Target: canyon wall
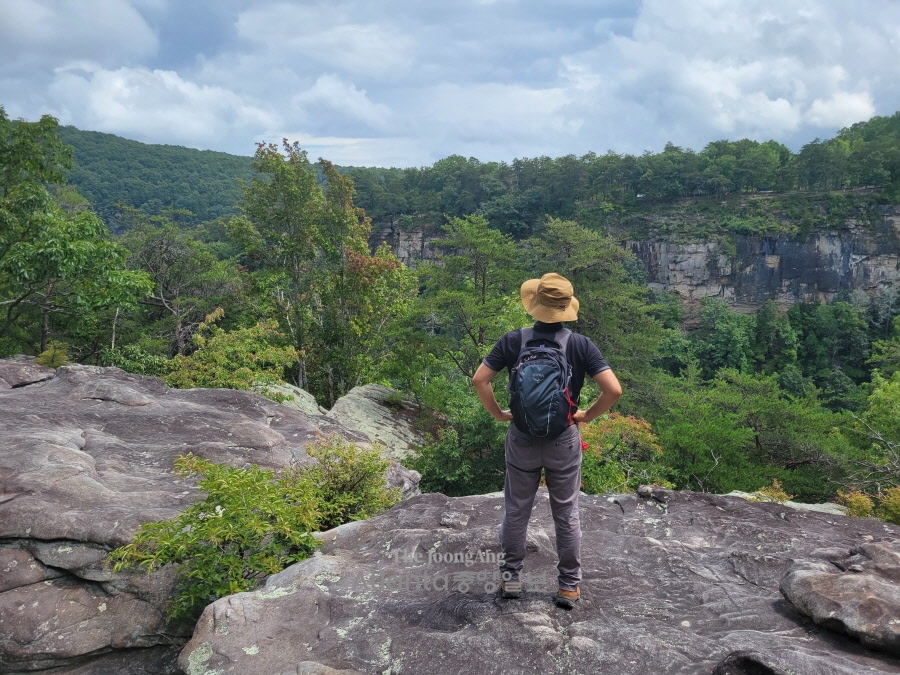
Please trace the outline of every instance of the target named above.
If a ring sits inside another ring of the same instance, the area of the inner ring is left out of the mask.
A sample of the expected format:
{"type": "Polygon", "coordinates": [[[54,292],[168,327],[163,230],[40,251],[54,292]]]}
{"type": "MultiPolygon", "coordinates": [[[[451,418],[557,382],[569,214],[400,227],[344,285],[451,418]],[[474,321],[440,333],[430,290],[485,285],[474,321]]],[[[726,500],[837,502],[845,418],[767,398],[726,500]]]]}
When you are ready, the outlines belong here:
{"type": "MultiPolygon", "coordinates": [[[[726,301],[737,311],[752,313],[769,299],[786,308],[797,302],[832,301],[841,291],[857,291],[873,297],[900,283],[900,206],[884,207],[883,219],[874,224],[848,220],[839,228],[819,228],[802,237],[745,235],[731,233],[704,240],[655,239],[622,243],[644,263],[650,288],[674,293],[679,297],[689,319],[697,316],[703,297],[716,297],[726,301]]],[[[426,225],[402,230],[393,224],[374,228],[371,242],[374,247],[385,241],[406,265],[413,267],[434,257],[430,243],[440,232],[426,225]]]]}
{"type": "Polygon", "coordinates": [[[801,238],[728,234],[713,240],[689,242],[656,241],[630,241],[625,245],[645,264],[651,289],[676,293],[689,316],[696,314],[704,297],[717,297],[726,301],[737,311],[752,313],[769,299],[786,308],[797,302],[832,301],[841,291],[855,291],[874,296],[896,286],[900,278],[900,207],[891,207],[875,227],[850,221],[842,229],[818,229],[801,238]]]}

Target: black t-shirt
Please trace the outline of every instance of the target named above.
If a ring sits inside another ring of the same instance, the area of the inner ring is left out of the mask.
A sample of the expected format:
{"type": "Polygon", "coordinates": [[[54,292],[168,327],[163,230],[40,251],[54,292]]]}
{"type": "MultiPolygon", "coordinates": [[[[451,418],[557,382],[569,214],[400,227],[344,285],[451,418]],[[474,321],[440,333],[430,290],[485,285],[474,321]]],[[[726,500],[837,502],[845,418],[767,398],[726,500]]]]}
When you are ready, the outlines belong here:
{"type": "MultiPolygon", "coordinates": [[[[591,379],[598,373],[610,368],[597,346],[586,336],[573,332],[568,341],[566,349],[567,360],[572,366],[572,399],[577,405],[586,374],[591,379]]],[[[511,370],[518,359],[522,341],[521,328],[508,332],[499,339],[483,362],[490,369],[498,372],[504,369],[511,370]]],[[[562,323],[544,323],[539,321],[534,324],[535,333],[545,336],[551,336],[563,327],[562,323]]]]}

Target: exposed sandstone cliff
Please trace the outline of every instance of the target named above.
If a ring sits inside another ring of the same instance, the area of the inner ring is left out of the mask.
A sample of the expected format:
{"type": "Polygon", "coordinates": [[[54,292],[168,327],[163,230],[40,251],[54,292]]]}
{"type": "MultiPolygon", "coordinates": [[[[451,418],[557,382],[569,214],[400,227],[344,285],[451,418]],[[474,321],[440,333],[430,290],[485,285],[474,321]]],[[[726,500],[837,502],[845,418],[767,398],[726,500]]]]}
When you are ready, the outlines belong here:
{"type": "MultiPolygon", "coordinates": [[[[726,301],[738,311],[752,313],[769,299],[786,308],[796,302],[829,301],[842,291],[858,291],[872,296],[896,286],[900,280],[900,206],[883,208],[883,218],[875,225],[849,220],[839,229],[817,229],[805,237],[795,238],[784,236],[767,237],[735,234],[720,235],[707,240],[657,239],[622,242],[644,263],[651,288],[676,293],[690,317],[696,316],[703,297],[716,297],[726,301]]],[[[386,241],[401,261],[413,267],[435,256],[429,243],[439,235],[436,231],[422,225],[406,230],[394,225],[385,225],[373,231],[372,246],[386,241]]]]}

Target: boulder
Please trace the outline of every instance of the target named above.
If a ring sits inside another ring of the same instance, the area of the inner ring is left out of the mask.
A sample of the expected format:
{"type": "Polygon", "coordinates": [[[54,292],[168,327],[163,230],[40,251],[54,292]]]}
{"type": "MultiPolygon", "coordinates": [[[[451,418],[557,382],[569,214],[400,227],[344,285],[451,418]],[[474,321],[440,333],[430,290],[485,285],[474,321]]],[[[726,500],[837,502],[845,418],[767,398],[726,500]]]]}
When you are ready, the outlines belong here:
{"type": "Polygon", "coordinates": [[[20,355],[15,357],[0,360],[0,389],[6,389],[19,387],[50,379],[55,376],[55,370],[35,363],[34,358],[20,355]]]}
{"type": "Polygon", "coordinates": [[[417,422],[422,418],[422,412],[415,404],[397,391],[385,386],[376,384],[367,384],[353,389],[337,401],[327,415],[331,419],[340,420],[341,424],[362,434],[372,442],[377,442],[383,445],[388,456],[401,462],[417,448],[429,442],[430,438],[420,427],[417,422]]]}
{"type": "MultiPolygon", "coordinates": [[[[141,523],[170,517],[202,496],[194,484],[172,475],[174,457],[190,452],[210,460],[240,466],[250,462],[274,469],[311,461],[304,448],[317,437],[336,434],[365,445],[369,439],[342,425],[339,418],[305,414],[251,392],[216,389],[173,390],[158,379],[128,374],[118,369],[74,365],[51,370],[20,358],[0,360],[0,377],[9,386],[0,392],[0,672],[27,671],[50,668],[88,668],[82,672],[144,672],[136,664],[158,662],[160,674],[172,667],[172,642],[183,644],[193,626],[169,624],[163,609],[173,592],[174,578],[170,570],[148,575],[141,572],[112,574],[105,564],[107,551],[130,541],[141,523]],[[95,658],[102,658],[108,671],[90,669],[95,658]]],[[[393,462],[388,480],[408,495],[417,493],[418,475],[393,462]]]]}
{"type": "Polygon", "coordinates": [[[830,566],[823,566],[801,561],[783,579],[780,586],[782,594],[801,612],[823,627],[858,638],[864,645],[900,656],[900,540],[876,542],[868,542],[856,547],[846,555],[832,560],[830,566]]]}
{"type": "Polygon", "coordinates": [[[900,672],[900,658],[870,650],[849,637],[820,630],[780,595],[779,582],[799,559],[825,565],[852,550],[865,535],[878,545],[898,539],[900,528],[877,521],[795,509],[778,503],[754,503],[738,498],[644,487],[636,494],[581,497],[584,577],[581,600],[571,612],[556,607],[554,535],[546,490],[539,491],[528,535],[525,587],[521,600],[500,599],[496,577],[497,534],[504,507],[501,494],[451,498],[438,494],[419,495],[370,520],[348,524],[321,535],[325,543],[320,553],[269,578],[265,588],[224,598],[207,607],[178,660],[183,670],[195,674],[281,675],[299,672],[384,673],[580,673],[755,674],[852,675],[900,672]]]}

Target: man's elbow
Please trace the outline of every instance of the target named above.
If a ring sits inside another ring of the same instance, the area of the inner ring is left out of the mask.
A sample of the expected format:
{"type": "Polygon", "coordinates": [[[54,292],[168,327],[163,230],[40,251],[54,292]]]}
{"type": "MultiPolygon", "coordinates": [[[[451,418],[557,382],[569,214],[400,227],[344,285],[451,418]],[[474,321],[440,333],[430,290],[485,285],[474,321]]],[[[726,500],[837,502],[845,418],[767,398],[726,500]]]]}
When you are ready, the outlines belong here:
{"type": "Polygon", "coordinates": [[[496,372],[481,364],[481,366],[476,371],[471,380],[472,385],[477,389],[485,387],[489,387],[492,380],[496,372]]]}

